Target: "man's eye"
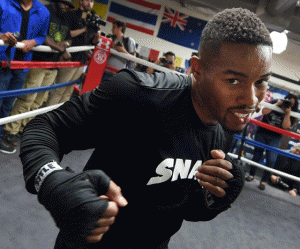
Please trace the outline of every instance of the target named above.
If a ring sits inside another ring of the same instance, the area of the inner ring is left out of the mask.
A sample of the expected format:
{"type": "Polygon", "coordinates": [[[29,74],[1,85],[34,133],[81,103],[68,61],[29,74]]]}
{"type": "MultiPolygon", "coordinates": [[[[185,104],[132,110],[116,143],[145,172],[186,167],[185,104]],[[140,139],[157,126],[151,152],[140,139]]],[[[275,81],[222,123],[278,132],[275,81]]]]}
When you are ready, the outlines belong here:
{"type": "Polygon", "coordinates": [[[240,82],[236,79],[228,79],[228,82],[233,85],[236,85],[240,82]]]}
{"type": "Polygon", "coordinates": [[[260,80],[256,82],[256,86],[259,87],[268,87],[268,80],[260,80]]]}

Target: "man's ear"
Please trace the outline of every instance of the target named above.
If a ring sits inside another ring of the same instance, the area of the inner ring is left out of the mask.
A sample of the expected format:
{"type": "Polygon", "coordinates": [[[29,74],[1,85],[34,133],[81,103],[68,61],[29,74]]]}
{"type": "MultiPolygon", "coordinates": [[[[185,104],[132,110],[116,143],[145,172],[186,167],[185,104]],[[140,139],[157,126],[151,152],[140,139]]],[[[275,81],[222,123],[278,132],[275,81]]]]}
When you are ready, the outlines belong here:
{"type": "Polygon", "coordinates": [[[201,68],[200,61],[201,59],[196,56],[193,56],[191,59],[191,70],[195,78],[199,77],[199,76],[201,73],[201,68]]]}

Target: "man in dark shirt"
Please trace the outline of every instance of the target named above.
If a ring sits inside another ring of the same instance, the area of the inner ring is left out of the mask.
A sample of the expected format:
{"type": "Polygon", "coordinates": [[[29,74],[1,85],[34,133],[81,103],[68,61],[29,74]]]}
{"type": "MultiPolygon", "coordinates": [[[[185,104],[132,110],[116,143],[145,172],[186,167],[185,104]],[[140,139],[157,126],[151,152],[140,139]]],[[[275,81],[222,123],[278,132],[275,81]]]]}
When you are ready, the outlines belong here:
{"type": "MultiPolygon", "coordinates": [[[[73,4],[70,2],[60,0],[55,3],[46,6],[50,13],[50,22],[46,39],[44,44],[58,51],[60,53],[44,52],[34,52],[32,60],[35,61],[58,61],[61,59],[65,61],[70,60],[71,56],[66,50],[66,44],[70,44],[71,40],[70,30],[68,26],[68,22],[64,19],[64,13],[70,8],[74,8],[73,4]]],[[[4,128],[5,135],[0,142],[0,151],[4,153],[14,153],[16,150],[19,132],[21,134],[23,129],[30,119],[23,119],[6,124],[4,128]]],[[[52,85],[56,79],[58,70],[56,69],[48,69],[38,68],[36,69],[30,69],[28,73],[24,84],[24,88],[32,88],[52,85]]],[[[10,114],[13,115],[19,114],[38,109],[43,103],[49,92],[41,92],[19,96],[16,100],[13,106],[10,114]]],[[[17,52],[15,57],[21,59],[22,53],[17,52]]]]}
{"type": "MultiPolygon", "coordinates": [[[[87,15],[93,8],[94,0],[79,0],[79,9],[69,12],[65,15],[69,22],[69,26],[71,31],[72,42],[72,46],[96,45],[100,37],[100,30],[92,30],[87,28],[85,20],[87,15]]],[[[73,85],[62,88],[56,89],[50,92],[49,98],[46,104],[48,106],[61,103],[69,100],[73,92],[74,87],[73,85]]],[[[84,67],[70,68],[63,68],[59,69],[57,79],[57,83],[63,83],[78,80],[84,71],[84,67]]],[[[79,61],[85,64],[91,54],[91,51],[85,51],[79,52],[72,53],[72,61],[79,61]]]]}
{"type": "Polygon", "coordinates": [[[38,199],[51,214],[60,230],[55,248],[116,248],[131,249],[144,248],[149,249],[166,248],[172,235],[180,229],[183,220],[194,221],[208,221],[229,208],[241,191],[244,183],[243,171],[225,155],[226,142],[224,129],[232,133],[241,131],[250,120],[251,116],[265,95],[271,73],[272,43],[269,33],[262,21],[250,11],[238,8],[225,10],[217,14],[207,24],[202,33],[198,56],[192,59],[192,77],[173,73],[159,73],[149,74],[124,69],[92,91],[71,100],[56,110],[38,117],[30,122],[25,128],[22,139],[20,156],[24,166],[24,173],[27,191],[38,195],[38,199]],[[64,170],[59,164],[63,155],[73,150],[95,148],[83,172],[75,173],[69,168],[64,170]]]}
{"type": "MultiPolygon", "coordinates": [[[[6,47],[4,46],[0,47],[0,60],[8,61],[12,60],[23,61],[31,61],[32,57],[32,48],[37,45],[41,45],[45,41],[47,30],[49,23],[49,11],[37,0],[22,0],[18,1],[14,0],[8,0],[4,1],[0,1],[0,38],[11,47],[6,47]],[[17,41],[22,42],[25,45],[20,49],[15,48],[17,41]],[[17,32],[21,35],[17,40],[13,33],[17,32]]],[[[7,69],[0,68],[0,91],[6,91],[20,89],[22,88],[25,80],[28,69],[13,69],[5,68],[7,69]]],[[[3,118],[7,117],[12,107],[16,97],[10,97],[8,98],[0,98],[0,118],[3,118]]],[[[7,135],[3,131],[4,125],[0,125],[0,140],[7,135]]],[[[0,141],[0,150],[6,150],[6,144],[0,141]]]]}
{"type": "MultiPolygon", "coordinates": [[[[288,107],[283,105],[284,101],[281,99],[271,101],[270,103],[276,106],[281,108],[285,113],[281,113],[267,108],[262,109],[263,117],[262,122],[266,123],[273,126],[284,129],[288,129],[296,122],[296,118],[290,116],[291,110],[298,112],[298,97],[292,94],[288,94],[284,99],[288,99],[292,102],[288,107]]],[[[262,127],[258,127],[255,134],[255,140],[259,142],[273,147],[278,148],[282,134],[278,133],[262,127]]],[[[278,154],[269,150],[266,150],[266,167],[274,168],[275,163],[278,154]]],[[[252,160],[258,163],[260,162],[263,156],[264,149],[256,146],[254,152],[252,160]]],[[[268,171],[264,171],[264,172],[259,185],[259,189],[264,190],[267,182],[269,180],[271,173],[268,171]]],[[[251,165],[249,175],[246,179],[248,181],[252,181],[257,171],[257,167],[251,165]]]]}
{"type": "MultiPolygon", "coordinates": [[[[97,45],[100,37],[100,30],[93,30],[88,28],[86,24],[86,19],[88,15],[93,8],[94,4],[94,0],[79,0],[79,8],[73,11],[68,14],[68,18],[70,19],[70,23],[69,23],[71,31],[72,41],[72,46],[97,45]]],[[[88,59],[88,54],[92,55],[90,50],[86,52],[80,52],[72,53],[72,61],[82,61],[84,64],[88,59]]]]}

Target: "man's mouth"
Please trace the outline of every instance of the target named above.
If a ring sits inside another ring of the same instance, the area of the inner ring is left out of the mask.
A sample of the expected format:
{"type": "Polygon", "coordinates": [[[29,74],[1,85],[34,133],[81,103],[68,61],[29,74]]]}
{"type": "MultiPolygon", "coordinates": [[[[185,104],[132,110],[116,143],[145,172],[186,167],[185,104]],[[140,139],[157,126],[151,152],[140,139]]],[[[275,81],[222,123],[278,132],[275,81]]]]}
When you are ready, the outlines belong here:
{"type": "Polygon", "coordinates": [[[236,122],[237,123],[241,125],[245,124],[249,122],[252,115],[254,111],[246,111],[240,112],[236,111],[232,111],[232,112],[236,118],[235,120],[236,122]]]}
{"type": "Polygon", "coordinates": [[[245,118],[251,113],[242,114],[244,113],[238,113],[237,112],[233,113],[238,117],[241,118],[245,118]]]}

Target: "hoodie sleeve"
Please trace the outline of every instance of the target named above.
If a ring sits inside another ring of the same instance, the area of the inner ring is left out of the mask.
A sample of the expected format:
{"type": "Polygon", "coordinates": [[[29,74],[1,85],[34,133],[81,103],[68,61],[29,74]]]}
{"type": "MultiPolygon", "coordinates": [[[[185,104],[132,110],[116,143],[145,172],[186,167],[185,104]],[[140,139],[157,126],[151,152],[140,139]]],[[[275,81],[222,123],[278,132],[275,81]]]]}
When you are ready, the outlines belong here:
{"type": "Polygon", "coordinates": [[[38,31],[36,36],[32,37],[37,43],[37,45],[42,45],[44,42],[46,38],[48,30],[50,23],[50,15],[49,10],[45,7],[43,6],[42,10],[39,16],[40,18],[40,20],[38,20],[40,23],[39,27],[39,31],[38,31]]]}

